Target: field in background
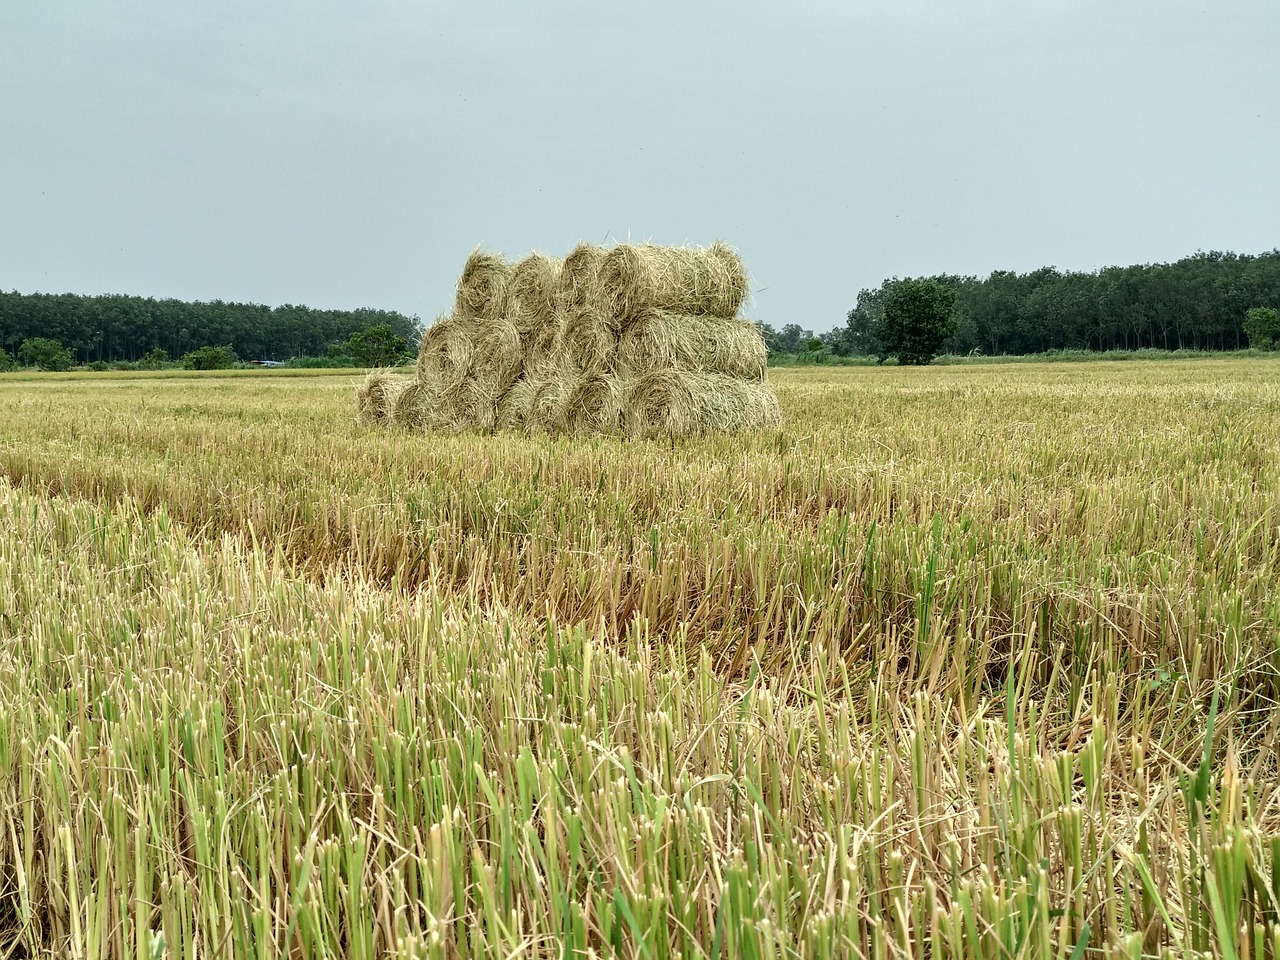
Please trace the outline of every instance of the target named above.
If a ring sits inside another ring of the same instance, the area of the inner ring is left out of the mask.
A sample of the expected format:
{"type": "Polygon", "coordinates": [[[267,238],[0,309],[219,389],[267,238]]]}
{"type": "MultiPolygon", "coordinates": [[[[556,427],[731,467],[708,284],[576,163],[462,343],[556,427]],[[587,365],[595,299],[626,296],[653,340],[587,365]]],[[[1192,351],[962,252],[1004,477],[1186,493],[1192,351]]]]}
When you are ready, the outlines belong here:
{"type": "Polygon", "coordinates": [[[355,425],[352,377],[0,378],[0,956],[559,956],[689,957],[984,956],[1084,957],[1086,948],[1246,957],[1280,956],[1280,816],[1276,761],[1280,643],[1280,361],[1260,360],[771,371],[786,421],[782,431],[688,441],[410,435],[355,425]]]}

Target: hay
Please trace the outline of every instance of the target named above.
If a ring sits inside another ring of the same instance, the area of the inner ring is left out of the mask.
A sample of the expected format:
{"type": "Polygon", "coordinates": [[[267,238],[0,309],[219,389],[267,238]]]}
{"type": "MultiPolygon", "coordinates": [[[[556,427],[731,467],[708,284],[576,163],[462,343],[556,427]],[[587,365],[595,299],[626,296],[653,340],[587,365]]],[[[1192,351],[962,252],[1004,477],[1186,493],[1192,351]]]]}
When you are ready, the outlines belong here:
{"type": "Polygon", "coordinates": [[[566,311],[575,307],[590,306],[600,310],[604,310],[603,291],[600,282],[600,269],[607,255],[603,248],[590,244],[580,243],[563,261],[556,297],[557,307],[566,311]]]}
{"type": "Polygon", "coordinates": [[[550,413],[550,425],[554,430],[583,433],[616,433],[621,427],[623,395],[620,382],[614,376],[602,375],[581,378],[549,385],[547,401],[555,404],[550,413]]]}
{"type": "Polygon", "coordinates": [[[556,294],[559,287],[564,260],[535,253],[516,264],[510,277],[508,317],[522,335],[528,335],[549,322],[553,322],[556,305],[556,294]]]}
{"type": "Polygon", "coordinates": [[[473,251],[459,280],[454,310],[423,332],[415,379],[407,380],[382,372],[372,374],[356,392],[361,421],[432,431],[550,430],[579,433],[690,434],[776,426],[780,421],[777,401],[764,382],[767,350],[756,326],[734,318],[746,294],[746,274],[736,253],[718,242],[706,250],[622,244],[610,251],[580,243],[563,261],[536,252],[514,266],[496,255],[473,251]]]}
{"type": "Polygon", "coordinates": [[[523,369],[525,379],[541,382],[551,379],[559,375],[561,363],[561,326],[557,319],[544,324],[522,339],[524,346],[524,356],[523,369]]]}
{"type": "Polygon", "coordinates": [[[501,430],[522,430],[530,425],[534,404],[538,391],[538,385],[530,381],[522,379],[516,382],[499,401],[496,408],[495,428],[501,430]]]}
{"type": "Polygon", "coordinates": [[[470,366],[478,329],[477,322],[457,315],[440,318],[424,331],[419,350],[416,368],[418,378],[431,389],[442,391],[452,386],[465,375],[470,366]]]}
{"type": "Polygon", "coordinates": [[[455,301],[454,316],[462,318],[493,320],[505,315],[508,307],[510,282],[514,267],[500,255],[483,252],[477,248],[468,257],[457,285],[455,301]]]}
{"type": "Polygon", "coordinates": [[[651,308],[682,314],[699,314],[724,317],[734,317],[747,294],[747,276],[737,253],[719,241],[705,250],[681,247],[621,244],[609,252],[600,265],[599,277],[608,311],[623,327],[644,309],[651,308]]]}
{"type": "Polygon", "coordinates": [[[504,318],[486,323],[474,342],[467,375],[476,380],[487,393],[497,396],[504,394],[521,374],[525,351],[515,324],[508,319],[504,318]]]}
{"type": "Polygon", "coordinates": [[[755,382],[764,382],[768,350],[759,329],[748,321],[720,317],[676,314],[654,309],[646,309],[637,314],[619,340],[617,351],[618,374],[626,379],[636,379],[648,373],[666,370],[713,373],[755,382]]]}
{"type": "Polygon", "coordinates": [[[588,305],[570,308],[564,319],[560,338],[555,345],[561,366],[561,376],[582,377],[593,377],[612,372],[614,358],[617,351],[619,338],[615,324],[608,316],[588,305]]]}
{"type": "Polygon", "coordinates": [[[720,374],[665,371],[648,374],[630,383],[623,401],[622,424],[624,431],[633,436],[684,435],[776,427],[782,422],[778,401],[766,384],[747,382],[720,374]]]}
{"type": "Polygon", "coordinates": [[[481,432],[491,432],[496,424],[498,402],[502,397],[472,378],[463,378],[439,394],[439,428],[452,432],[476,431],[481,432]]]}
{"type": "Polygon", "coordinates": [[[412,378],[399,376],[389,371],[376,370],[369,373],[356,389],[358,419],[360,423],[368,425],[388,425],[392,423],[394,408],[398,398],[409,385],[415,382],[412,378]]]}
{"type": "Polygon", "coordinates": [[[420,380],[412,379],[400,392],[394,403],[391,420],[398,426],[417,432],[438,428],[440,424],[439,405],[438,396],[420,380]]]}

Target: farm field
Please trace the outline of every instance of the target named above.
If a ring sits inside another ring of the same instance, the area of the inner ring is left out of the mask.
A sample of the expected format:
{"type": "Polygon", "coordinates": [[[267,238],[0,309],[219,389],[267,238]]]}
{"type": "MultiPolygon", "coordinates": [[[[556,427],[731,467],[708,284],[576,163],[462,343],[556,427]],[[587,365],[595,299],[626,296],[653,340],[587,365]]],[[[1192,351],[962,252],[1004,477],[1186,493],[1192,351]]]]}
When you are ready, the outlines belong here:
{"type": "Polygon", "coordinates": [[[781,430],[682,441],[509,435],[428,437],[356,424],[353,376],[0,377],[0,957],[891,957],[1280,956],[1280,360],[1234,359],[910,368],[796,368],[769,372],[785,417],[781,430]]]}

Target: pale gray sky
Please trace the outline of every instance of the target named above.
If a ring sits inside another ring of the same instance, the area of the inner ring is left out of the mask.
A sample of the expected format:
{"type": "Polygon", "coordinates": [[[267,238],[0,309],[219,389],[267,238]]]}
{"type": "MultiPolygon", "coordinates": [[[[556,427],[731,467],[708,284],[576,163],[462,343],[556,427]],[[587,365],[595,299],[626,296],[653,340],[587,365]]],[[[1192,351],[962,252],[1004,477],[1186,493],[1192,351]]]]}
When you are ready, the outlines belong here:
{"type": "Polygon", "coordinates": [[[1160,261],[1208,248],[1257,253],[1280,245],[1280,4],[1273,0],[1145,0],[785,2],[645,2],[432,3],[403,0],[187,3],[0,0],[0,288],[32,292],[120,293],[335,307],[377,306],[431,317],[449,306],[460,265],[476,243],[517,258],[533,247],[562,256],[578,239],[708,243],[719,237],[739,248],[753,277],[755,318],[825,330],[842,323],[859,290],[888,276],[1160,261]]]}

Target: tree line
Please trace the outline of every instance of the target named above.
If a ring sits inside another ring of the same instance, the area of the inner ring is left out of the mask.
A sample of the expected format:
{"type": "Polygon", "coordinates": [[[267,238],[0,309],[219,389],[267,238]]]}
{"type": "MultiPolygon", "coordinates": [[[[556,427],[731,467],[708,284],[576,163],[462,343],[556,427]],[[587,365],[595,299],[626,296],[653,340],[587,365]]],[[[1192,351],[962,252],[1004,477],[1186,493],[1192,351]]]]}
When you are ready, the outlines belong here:
{"type": "MultiPolygon", "coordinates": [[[[1249,345],[1245,322],[1251,308],[1280,306],[1280,249],[1254,256],[1217,251],[1195,254],[1172,263],[1103,268],[1094,272],[1061,271],[1049,266],[1027,273],[996,271],[985,278],[942,275],[931,278],[955,291],[953,310],[954,329],[942,347],[949,354],[1027,354],[1058,350],[1237,350],[1249,345]]],[[[873,354],[880,351],[874,332],[896,278],[873,290],[861,290],[844,332],[844,347],[850,352],[873,354]]]]}
{"type": "MultiPolygon", "coordinates": [[[[929,278],[954,291],[951,332],[940,348],[948,354],[1018,355],[1060,350],[1234,350],[1249,347],[1248,315],[1253,308],[1280,308],[1280,253],[1279,249],[1257,255],[1216,252],[1198,253],[1171,263],[1107,267],[1092,272],[1064,271],[1046,267],[1026,273],[995,271],[987,277],[940,275],[929,278]]],[[[883,320],[885,303],[901,280],[892,277],[876,288],[861,290],[845,326],[819,336],[793,323],[776,330],[764,328],[772,351],[820,359],[822,355],[878,355],[885,351],[875,332],[883,320]]]]}
{"type": "Polygon", "coordinates": [[[14,356],[25,341],[41,338],[55,341],[71,352],[77,363],[139,361],[158,349],[175,359],[205,346],[229,346],[240,359],[285,360],[293,357],[324,356],[330,347],[370,328],[386,325],[395,336],[412,342],[417,336],[419,318],[381,309],[325,310],[287,304],[275,307],[257,304],[220,301],[198,302],[121,295],[29,294],[0,292],[0,349],[14,356]]]}

